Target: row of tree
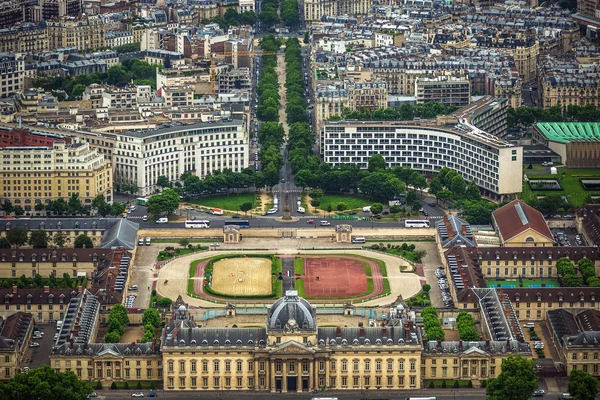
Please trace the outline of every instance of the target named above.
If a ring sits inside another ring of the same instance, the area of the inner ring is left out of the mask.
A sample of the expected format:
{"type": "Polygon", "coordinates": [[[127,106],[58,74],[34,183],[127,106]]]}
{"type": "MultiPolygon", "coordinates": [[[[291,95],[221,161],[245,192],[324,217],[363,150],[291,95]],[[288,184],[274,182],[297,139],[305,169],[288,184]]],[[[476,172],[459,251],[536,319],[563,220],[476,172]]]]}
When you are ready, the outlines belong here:
{"type": "Polygon", "coordinates": [[[381,109],[368,109],[364,108],[357,111],[345,108],[342,116],[332,116],[329,120],[337,120],[344,119],[370,121],[408,121],[417,118],[427,119],[436,117],[438,115],[446,115],[455,112],[458,108],[455,106],[447,105],[437,102],[429,102],[415,105],[408,104],[404,104],[400,106],[381,109]]]}
{"type": "Polygon", "coordinates": [[[156,329],[161,326],[161,319],[159,314],[157,310],[153,308],[147,308],[144,312],[142,319],[142,324],[144,327],[144,334],[140,342],[144,343],[151,342],[154,338],[156,329]]]}
{"type": "Polygon", "coordinates": [[[570,287],[577,287],[582,286],[584,281],[588,287],[600,287],[600,279],[596,277],[596,273],[593,261],[587,258],[581,259],[578,263],[578,269],[581,274],[580,277],[577,273],[574,264],[569,258],[562,258],[557,261],[557,272],[562,276],[562,280],[565,286],[570,287]]]}
{"type": "Polygon", "coordinates": [[[558,105],[549,108],[531,107],[508,108],[507,113],[507,123],[509,128],[517,126],[528,126],[538,122],[596,122],[600,121],[600,110],[591,104],[584,106],[575,105],[563,106],[558,105]]]}
{"type": "Polygon", "coordinates": [[[153,65],[135,58],[122,60],[121,65],[113,66],[105,73],[82,74],[73,78],[69,76],[64,77],[60,76],[46,77],[42,77],[34,80],[33,87],[40,88],[53,93],[59,97],[59,100],[76,100],[81,99],[86,87],[94,83],[105,83],[118,86],[124,86],[132,81],[137,85],[150,85],[156,90],[156,68],[162,69],[162,65],[153,65]],[[60,93],[62,92],[66,93],[66,98],[60,93]]]}
{"type": "Polygon", "coordinates": [[[300,22],[300,16],[299,9],[298,0],[281,0],[281,17],[285,25],[291,28],[298,26],[300,22]]]}
{"type": "Polygon", "coordinates": [[[473,318],[471,314],[466,312],[461,312],[457,315],[456,322],[456,327],[459,332],[459,336],[461,340],[466,341],[479,341],[481,336],[476,332],[473,318]]]}
{"type": "MultiPolygon", "coordinates": [[[[39,202],[34,205],[34,210],[39,212],[46,211],[56,215],[83,215],[88,213],[88,209],[84,205],[80,199],[79,194],[73,193],[68,200],[61,198],[55,200],[51,200],[47,203],[39,202]]],[[[10,200],[5,200],[2,206],[2,210],[9,214],[14,214],[18,216],[24,215],[25,211],[21,206],[14,206],[10,200]]],[[[106,211],[105,215],[111,214],[118,215],[121,213],[113,214],[114,209],[118,211],[120,206],[117,202],[113,211],[110,205],[103,211],[106,211]]],[[[101,204],[100,196],[105,203],[104,197],[101,193],[92,203],[92,207],[99,208],[93,204],[101,204]]]]}
{"type": "MultiPolygon", "coordinates": [[[[50,240],[51,238],[55,246],[62,248],[65,244],[66,240],[66,236],[63,231],[56,232],[52,238],[47,231],[41,229],[29,232],[19,227],[15,227],[8,230],[5,237],[0,238],[0,249],[8,249],[13,247],[20,247],[28,244],[33,248],[48,248],[50,240]]],[[[93,242],[91,238],[85,234],[80,234],[75,239],[73,244],[75,248],[93,248],[93,242]]]]}
{"type": "Polygon", "coordinates": [[[445,341],[445,334],[442,328],[441,323],[438,317],[437,311],[434,307],[430,306],[426,307],[422,310],[422,315],[425,332],[426,336],[428,340],[438,340],[445,341]]]}
{"type": "Polygon", "coordinates": [[[264,29],[267,30],[280,22],[280,19],[278,11],[278,0],[264,0],[260,3],[262,8],[259,15],[259,19],[262,24],[264,29]]]}
{"type": "Polygon", "coordinates": [[[74,279],[68,274],[64,273],[61,279],[52,275],[48,277],[43,277],[37,273],[34,277],[27,277],[23,275],[19,278],[6,278],[0,279],[0,288],[7,289],[12,288],[14,284],[18,289],[28,289],[43,288],[47,286],[51,288],[71,288],[75,289],[79,285],[84,286],[85,278],[74,279]]]}
{"type": "Polygon", "coordinates": [[[111,308],[108,319],[108,328],[107,332],[104,337],[104,343],[119,343],[121,336],[124,332],[124,327],[129,324],[129,320],[126,308],[121,304],[116,304],[111,308]]]}
{"type": "Polygon", "coordinates": [[[236,8],[230,7],[232,8],[228,8],[223,17],[218,16],[211,19],[202,19],[200,24],[207,25],[213,23],[218,24],[220,28],[226,31],[232,26],[246,25],[255,26],[257,19],[256,13],[252,10],[239,13],[236,8]]]}

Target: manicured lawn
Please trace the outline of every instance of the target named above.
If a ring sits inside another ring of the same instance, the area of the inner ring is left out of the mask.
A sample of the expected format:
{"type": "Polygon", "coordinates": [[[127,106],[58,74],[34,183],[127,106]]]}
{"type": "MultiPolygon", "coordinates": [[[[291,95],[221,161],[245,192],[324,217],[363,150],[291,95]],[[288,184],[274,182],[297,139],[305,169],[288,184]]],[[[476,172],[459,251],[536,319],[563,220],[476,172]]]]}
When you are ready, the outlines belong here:
{"type": "Polygon", "coordinates": [[[337,210],[337,205],[340,203],[345,203],[348,209],[355,209],[360,208],[371,205],[376,202],[374,200],[361,195],[352,195],[330,194],[326,194],[321,198],[321,202],[319,208],[322,209],[327,209],[330,203],[334,211],[337,210]]]}
{"type": "MultiPolygon", "coordinates": [[[[542,280],[522,280],[523,287],[528,288],[541,288],[543,283],[547,287],[551,287],[556,288],[561,287],[560,283],[556,280],[550,279],[546,279],[542,280]]],[[[520,280],[486,280],[487,287],[498,287],[499,284],[504,288],[516,288],[520,287],[520,280]]]]}
{"type": "Polygon", "coordinates": [[[161,251],[157,257],[157,261],[161,261],[170,259],[174,257],[181,256],[197,252],[208,250],[208,246],[197,245],[197,246],[190,248],[192,249],[186,248],[176,247],[172,254],[165,250],[161,251]]]}
{"type": "Polygon", "coordinates": [[[423,292],[418,293],[416,296],[406,300],[407,304],[411,307],[425,307],[431,305],[431,303],[430,298],[428,294],[423,292]]]}
{"type": "Polygon", "coordinates": [[[256,194],[247,192],[245,193],[240,193],[218,196],[203,197],[191,200],[190,203],[200,205],[205,207],[223,209],[237,212],[241,212],[239,209],[240,205],[247,202],[251,202],[254,209],[256,194]]]}
{"type": "Polygon", "coordinates": [[[295,258],[294,261],[294,272],[295,274],[304,275],[303,262],[303,258],[295,258]]]}
{"type": "Polygon", "coordinates": [[[305,297],[304,283],[304,279],[296,279],[295,282],[295,288],[297,292],[298,290],[298,295],[301,297],[305,297]]]}
{"type": "MultiPolygon", "coordinates": [[[[524,189],[521,197],[524,199],[530,198],[531,194],[538,195],[548,195],[553,194],[566,195],[568,201],[571,205],[578,206],[583,205],[584,200],[587,195],[600,195],[600,191],[596,190],[585,191],[581,183],[579,178],[596,178],[600,179],[600,169],[578,169],[558,168],[558,172],[556,175],[540,174],[533,174],[529,175],[529,179],[557,179],[563,188],[561,191],[545,191],[531,190],[530,186],[525,182],[524,189]],[[563,173],[565,174],[563,178],[563,173]]],[[[526,169],[523,173],[527,173],[526,169]]]]}

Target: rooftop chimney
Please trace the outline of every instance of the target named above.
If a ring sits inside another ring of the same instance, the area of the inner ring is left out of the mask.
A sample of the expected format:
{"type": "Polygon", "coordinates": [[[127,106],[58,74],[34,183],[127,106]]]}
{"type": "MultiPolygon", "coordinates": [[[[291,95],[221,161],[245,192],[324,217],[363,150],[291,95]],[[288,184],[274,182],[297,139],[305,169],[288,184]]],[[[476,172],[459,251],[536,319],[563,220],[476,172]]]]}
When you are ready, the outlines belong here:
{"type": "Polygon", "coordinates": [[[486,345],[486,350],[489,350],[490,348],[490,341],[488,338],[486,341],[485,347],[486,345]]]}
{"type": "Polygon", "coordinates": [[[338,327],[336,329],[336,338],[341,338],[341,329],[342,328],[338,327]]]}
{"type": "Polygon", "coordinates": [[[14,285],[12,287],[12,293],[15,294],[17,293],[17,287],[18,286],[14,285]]]}
{"type": "Polygon", "coordinates": [[[359,337],[362,338],[366,337],[365,336],[365,331],[364,327],[360,327],[359,333],[359,337]]]}
{"type": "Polygon", "coordinates": [[[80,293],[82,292],[82,287],[80,284],[77,288],[77,292],[80,293]]]}
{"type": "Polygon", "coordinates": [[[458,348],[460,352],[461,351],[463,350],[463,341],[461,340],[459,340],[459,344],[458,348]]]}

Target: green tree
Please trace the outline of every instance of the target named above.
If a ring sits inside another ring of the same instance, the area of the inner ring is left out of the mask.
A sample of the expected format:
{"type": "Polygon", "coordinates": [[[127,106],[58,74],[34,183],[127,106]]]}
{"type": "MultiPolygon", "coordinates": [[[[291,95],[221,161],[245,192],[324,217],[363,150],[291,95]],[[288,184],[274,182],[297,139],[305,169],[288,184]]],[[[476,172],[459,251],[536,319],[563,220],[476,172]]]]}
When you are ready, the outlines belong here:
{"type": "MultiPolygon", "coordinates": [[[[169,180],[166,176],[161,175],[161,176],[158,177],[156,184],[156,186],[163,188],[166,188],[171,187],[171,184],[169,180]]],[[[231,8],[228,10],[232,10],[231,8]]]]}
{"type": "Polygon", "coordinates": [[[21,206],[15,206],[13,211],[16,216],[20,216],[24,215],[25,211],[24,210],[21,206]]]}
{"type": "Polygon", "coordinates": [[[142,319],[142,324],[145,326],[149,324],[155,328],[159,328],[161,325],[161,320],[160,315],[156,309],[152,308],[147,308],[144,312],[142,319]]]}
{"type": "Polygon", "coordinates": [[[398,213],[402,211],[402,209],[400,205],[395,204],[391,206],[390,206],[389,210],[391,214],[394,214],[398,213]]]}
{"type": "Polygon", "coordinates": [[[569,377],[568,391],[574,400],[594,400],[598,394],[599,388],[599,381],[591,374],[578,369],[573,369],[569,377]]]}
{"type": "Polygon", "coordinates": [[[37,202],[35,206],[34,210],[40,212],[44,211],[45,207],[45,204],[41,202],[37,202]]]}
{"type": "Polygon", "coordinates": [[[93,242],[91,238],[85,234],[81,234],[76,237],[76,238],[74,242],[74,248],[93,248],[93,242]]]}
{"type": "Polygon", "coordinates": [[[143,336],[141,340],[142,343],[147,343],[152,341],[155,335],[154,325],[150,324],[146,324],[144,327],[144,332],[143,336]]]}
{"type": "Polygon", "coordinates": [[[547,195],[542,198],[538,200],[538,210],[545,214],[551,214],[569,207],[561,195],[557,195],[553,194],[554,195],[547,195]]]}
{"type": "Polygon", "coordinates": [[[77,84],[75,85],[74,85],[70,95],[70,99],[68,100],[80,100],[85,90],[85,85],[81,84],[77,84]]]}
{"type": "Polygon", "coordinates": [[[0,248],[3,249],[8,249],[12,247],[11,243],[6,237],[2,237],[1,239],[0,237],[0,248]]]}
{"type": "Polygon", "coordinates": [[[253,206],[252,202],[245,202],[239,205],[239,207],[240,211],[244,212],[247,216],[247,212],[251,210],[252,210],[253,206]]]}
{"type": "Polygon", "coordinates": [[[467,188],[466,195],[465,194],[466,199],[473,201],[479,201],[481,198],[481,194],[478,187],[477,186],[474,181],[471,181],[468,186],[467,188]]]}
{"type": "Polygon", "coordinates": [[[372,214],[377,215],[377,214],[381,214],[383,210],[383,204],[379,203],[373,203],[371,206],[370,210],[372,214]]]}
{"type": "Polygon", "coordinates": [[[42,230],[37,230],[32,232],[31,232],[28,243],[34,248],[47,248],[49,239],[47,232],[46,232],[42,230]]]}
{"type": "Polygon", "coordinates": [[[60,231],[59,230],[53,237],[53,241],[55,245],[61,248],[64,246],[66,239],[64,232],[60,231]]]}
{"type": "Polygon", "coordinates": [[[157,305],[160,307],[165,308],[169,308],[172,304],[172,300],[169,298],[161,298],[157,300],[157,305]]]}
{"type": "Polygon", "coordinates": [[[427,293],[431,290],[431,286],[429,284],[425,284],[422,286],[422,290],[426,293],[427,293]]]}
{"type": "Polygon", "coordinates": [[[28,235],[27,231],[17,227],[13,228],[12,228],[7,232],[6,237],[8,240],[12,245],[17,247],[22,246],[26,244],[28,240],[28,235]]]}
{"type": "Polygon", "coordinates": [[[368,161],[368,171],[372,173],[373,172],[380,170],[385,170],[386,166],[386,162],[384,157],[383,156],[379,154],[374,154],[376,155],[371,156],[368,161]]]}
{"type": "Polygon", "coordinates": [[[564,275],[571,274],[571,275],[575,274],[575,271],[573,263],[569,258],[565,257],[563,257],[558,260],[556,265],[558,273],[564,276],[564,275]]]}
{"type": "Polygon", "coordinates": [[[466,190],[466,184],[464,180],[461,176],[457,174],[457,175],[452,178],[451,184],[450,188],[453,193],[459,197],[464,195],[466,190]]]}
{"type": "Polygon", "coordinates": [[[111,207],[112,206],[107,203],[103,194],[98,194],[92,201],[92,207],[96,209],[101,216],[104,217],[109,214],[111,213],[111,207]]]}
{"type": "Polygon", "coordinates": [[[528,400],[531,396],[534,390],[538,388],[537,377],[534,368],[534,363],[532,359],[528,359],[520,355],[511,355],[502,361],[502,371],[497,378],[489,379],[487,382],[486,388],[489,400],[528,400]]]}
{"type": "Polygon", "coordinates": [[[107,343],[119,343],[121,335],[117,332],[113,331],[114,332],[109,332],[105,334],[104,338],[104,342],[107,343]]]}
{"type": "Polygon", "coordinates": [[[179,245],[183,248],[188,248],[186,247],[190,244],[190,240],[187,238],[183,238],[178,241],[179,245]]]}
{"type": "Polygon", "coordinates": [[[563,281],[566,287],[578,287],[582,286],[583,281],[581,277],[573,274],[567,274],[563,276],[563,281]]]}
{"type": "Polygon", "coordinates": [[[179,206],[179,194],[173,189],[169,188],[164,190],[161,194],[154,195],[150,197],[147,203],[147,210],[150,214],[155,215],[159,215],[163,213],[172,214],[179,206]]]}
{"type": "Polygon", "coordinates": [[[339,212],[345,211],[348,207],[346,203],[342,202],[339,202],[336,207],[337,211],[341,211],[339,212]]]}
{"type": "Polygon", "coordinates": [[[67,204],[67,212],[72,215],[77,214],[82,214],[85,210],[85,209],[80,199],[78,194],[74,193],[73,193],[69,199],[68,203],[67,204]]]}
{"type": "Polygon", "coordinates": [[[2,205],[2,210],[6,212],[6,214],[10,214],[14,211],[14,207],[12,203],[8,200],[4,200],[3,204],[2,205]]]}
{"type": "Polygon", "coordinates": [[[56,372],[56,370],[48,365],[42,366],[44,367],[32,369],[26,373],[18,373],[13,378],[6,382],[0,384],[0,399],[20,400],[43,399],[70,400],[84,400],[92,392],[92,388],[88,383],[78,379],[76,375],[72,372],[56,372]]]}
{"type": "Polygon", "coordinates": [[[125,211],[125,205],[126,204],[118,202],[120,203],[113,203],[110,208],[110,215],[118,216],[122,215],[125,211]]]}

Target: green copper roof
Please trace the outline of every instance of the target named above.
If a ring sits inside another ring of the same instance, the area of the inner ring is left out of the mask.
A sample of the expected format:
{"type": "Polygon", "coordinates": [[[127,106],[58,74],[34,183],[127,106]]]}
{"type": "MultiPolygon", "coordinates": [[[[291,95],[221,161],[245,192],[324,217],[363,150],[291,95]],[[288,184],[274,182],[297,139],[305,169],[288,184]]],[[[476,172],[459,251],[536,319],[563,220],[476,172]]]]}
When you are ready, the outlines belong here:
{"type": "Polygon", "coordinates": [[[593,142],[600,141],[600,123],[596,122],[544,122],[535,124],[537,127],[544,135],[548,140],[560,143],[569,143],[572,141],[588,141],[593,142]]]}

